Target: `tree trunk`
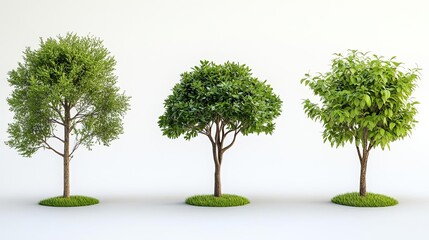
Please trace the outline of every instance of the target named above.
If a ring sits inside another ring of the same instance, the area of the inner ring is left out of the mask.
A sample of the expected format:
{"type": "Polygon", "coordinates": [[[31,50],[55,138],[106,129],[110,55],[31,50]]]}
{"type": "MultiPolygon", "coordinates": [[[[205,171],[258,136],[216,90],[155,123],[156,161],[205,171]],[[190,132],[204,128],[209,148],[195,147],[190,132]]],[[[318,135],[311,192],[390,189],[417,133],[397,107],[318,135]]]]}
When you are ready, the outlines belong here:
{"type": "Polygon", "coordinates": [[[221,190],[221,174],[220,176],[221,170],[221,166],[220,164],[216,164],[215,169],[215,178],[214,195],[216,197],[220,197],[222,193],[221,190]]]}
{"type": "Polygon", "coordinates": [[[223,148],[221,141],[220,143],[216,144],[217,149],[217,162],[215,158],[215,183],[214,196],[216,197],[220,197],[222,193],[221,188],[221,167],[223,155],[222,147],[223,148]]]}
{"type": "Polygon", "coordinates": [[[362,163],[361,165],[360,180],[360,190],[359,192],[360,196],[365,196],[366,194],[366,167],[367,169],[366,163],[362,163]]]}
{"type": "Polygon", "coordinates": [[[365,150],[364,149],[363,155],[361,160],[361,164],[360,181],[360,188],[359,195],[363,197],[366,196],[366,174],[369,151],[365,150]]]}
{"type": "Polygon", "coordinates": [[[70,179],[69,170],[69,165],[70,161],[69,150],[70,140],[69,142],[70,128],[70,110],[68,106],[66,104],[65,111],[65,116],[64,121],[65,119],[64,128],[64,150],[63,154],[64,168],[64,186],[63,197],[65,198],[69,198],[70,196],[70,184],[69,177],[70,179]]]}
{"type": "Polygon", "coordinates": [[[214,178],[215,176],[214,193],[214,197],[221,197],[222,193],[221,186],[221,168],[223,156],[224,152],[228,149],[234,144],[236,137],[240,130],[225,130],[227,123],[223,122],[220,118],[215,121],[210,124],[211,125],[206,126],[205,130],[202,134],[207,135],[212,144],[212,150],[213,158],[215,165],[215,171],[214,178]],[[227,135],[232,132],[234,132],[234,136],[232,142],[224,148],[224,141],[227,135]],[[216,127],[215,137],[214,135],[214,139],[212,135],[212,128],[214,123],[216,127]]]}
{"type": "Polygon", "coordinates": [[[64,187],[63,196],[64,198],[68,198],[70,197],[70,193],[69,172],[69,158],[68,156],[64,156],[64,187]]]}

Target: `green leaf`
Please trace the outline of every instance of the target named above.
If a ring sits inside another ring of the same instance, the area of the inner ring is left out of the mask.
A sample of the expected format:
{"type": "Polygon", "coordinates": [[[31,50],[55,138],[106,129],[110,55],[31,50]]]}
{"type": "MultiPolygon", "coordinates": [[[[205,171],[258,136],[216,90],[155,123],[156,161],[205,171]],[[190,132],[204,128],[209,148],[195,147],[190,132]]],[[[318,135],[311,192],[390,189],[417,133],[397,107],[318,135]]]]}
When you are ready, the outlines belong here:
{"type": "Polygon", "coordinates": [[[390,91],[388,90],[383,90],[381,91],[383,102],[385,103],[390,97],[390,91]]]}
{"type": "Polygon", "coordinates": [[[363,98],[367,106],[370,107],[371,105],[371,99],[369,95],[365,94],[364,93],[363,98]]]}

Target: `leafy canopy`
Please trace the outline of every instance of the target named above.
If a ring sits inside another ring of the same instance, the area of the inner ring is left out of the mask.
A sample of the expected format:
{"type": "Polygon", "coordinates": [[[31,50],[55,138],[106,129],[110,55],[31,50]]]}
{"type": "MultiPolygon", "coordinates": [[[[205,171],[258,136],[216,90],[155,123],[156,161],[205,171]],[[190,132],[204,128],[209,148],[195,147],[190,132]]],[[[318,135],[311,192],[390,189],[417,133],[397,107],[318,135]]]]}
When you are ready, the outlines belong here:
{"type": "Polygon", "coordinates": [[[96,143],[107,145],[123,131],[122,118],[129,106],[129,97],[119,93],[119,88],[115,86],[117,77],[113,73],[116,62],[109,52],[102,44],[101,40],[90,37],[81,37],[69,33],[64,37],[41,39],[40,48],[35,50],[28,48],[24,51],[23,62],[18,64],[17,68],[9,72],[9,83],[13,90],[12,94],[7,100],[10,106],[10,110],[14,112],[14,122],[9,125],[8,132],[11,138],[5,143],[15,148],[23,155],[29,157],[40,148],[53,149],[47,139],[56,139],[62,142],[66,140],[57,135],[57,126],[67,127],[76,138],[75,148],[82,144],[89,148],[96,143]]]}
{"type": "Polygon", "coordinates": [[[201,65],[193,68],[191,72],[186,72],[181,75],[181,81],[173,87],[172,94],[168,96],[164,103],[165,109],[165,113],[159,117],[158,123],[163,132],[163,134],[171,138],[176,138],[183,134],[186,139],[190,139],[200,133],[215,121],[222,121],[228,129],[236,132],[240,131],[245,135],[252,133],[266,133],[271,134],[275,126],[273,120],[280,115],[282,102],[278,96],[274,94],[272,88],[267,84],[252,76],[250,67],[231,62],[227,62],[221,65],[206,61],[200,61],[201,65]]]}
{"type": "Polygon", "coordinates": [[[332,60],[331,71],[324,74],[320,73],[313,77],[308,74],[301,81],[313,91],[315,95],[320,96],[320,103],[314,103],[307,99],[303,103],[306,114],[313,120],[320,120],[324,126],[323,137],[324,141],[328,140],[333,145],[343,145],[347,142],[355,142],[358,147],[363,141],[369,141],[369,147],[380,146],[384,149],[391,142],[405,137],[410,133],[416,122],[414,118],[417,111],[415,106],[418,102],[412,101],[411,95],[416,86],[416,82],[419,78],[419,68],[404,69],[403,63],[394,61],[395,57],[388,59],[374,55],[370,55],[353,50],[346,56],[339,54],[332,60]]]}

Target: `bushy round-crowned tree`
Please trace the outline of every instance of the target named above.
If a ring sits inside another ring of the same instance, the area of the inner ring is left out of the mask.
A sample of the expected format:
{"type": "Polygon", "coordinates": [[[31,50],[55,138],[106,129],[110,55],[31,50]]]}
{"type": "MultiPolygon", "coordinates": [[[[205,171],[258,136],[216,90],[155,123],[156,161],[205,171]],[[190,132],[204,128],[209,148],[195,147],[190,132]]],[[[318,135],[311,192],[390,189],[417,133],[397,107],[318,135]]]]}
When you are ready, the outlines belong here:
{"type": "Polygon", "coordinates": [[[224,152],[232,146],[239,134],[247,135],[253,133],[262,133],[271,134],[275,127],[273,120],[280,115],[282,102],[269,85],[252,76],[250,67],[231,62],[227,62],[221,65],[206,61],[201,61],[201,65],[193,68],[191,72],[181,73],[181,81],[173,87],[172,94],[164,101],[165,113],[159,119],[158,123],[164,135],[170,138],[177,138],[182,135],[188,140],[200,134],[207,136],[212,146],[212,152],[215,165],[215,179],[214,196],[221,197],[221,182],[220,173],[224,152]]]}
{"type": "Polygon", "coordinates": [[[125,96],[116,85],[117,78],[114,74],[114,69],[116,62],[99,39],[91,37],[82,37],[69,33],[65,37],[49,38],[40,42],[40,48],[35,50],[28,48],[24,51],[24,58],[17,68],[9,72],[9,83],[13,90],[12,94],[7,100],[14,115],[14,121],[9,125],[8,132],[10,136],[6,143],[17,150],[22,156],[30,157],[40,148],[49,149],[62,157],[64,164],[64,188],[63,197],[70,198],[69,169],[69,163],[78,147],[82,145],[89,149],[96,143],[107,145],[123,132],[122,119],[129,106],[129,97],[125,96]]]}
{"type": "Polygon", "coordinates": [[[321,121],[324,127],[323,140],[330,142],[332,146],[343,146],[346,142],[354,143],[359,157],[361,167],[359,196],[366,196],[366,176],[367,164],[370,150],[378,146],[383,149],[392,142],[405,137],[409,135],[416,122],[414,117],[417,112],[415,107],[416,101],[411,100],[411,95],[416,85],[416,81],[419,77],[419,68],[404,69],[402,63],[394,61],[394,57],[389,59],[352,50],[345,56],[339,54],[332,60],[331,71],[311,77],[308,73],[301,81],[313,91],[320,99],[320,103],[314,103],[307,99],[303,103],[305,112],[311,119],[321,121]]]}

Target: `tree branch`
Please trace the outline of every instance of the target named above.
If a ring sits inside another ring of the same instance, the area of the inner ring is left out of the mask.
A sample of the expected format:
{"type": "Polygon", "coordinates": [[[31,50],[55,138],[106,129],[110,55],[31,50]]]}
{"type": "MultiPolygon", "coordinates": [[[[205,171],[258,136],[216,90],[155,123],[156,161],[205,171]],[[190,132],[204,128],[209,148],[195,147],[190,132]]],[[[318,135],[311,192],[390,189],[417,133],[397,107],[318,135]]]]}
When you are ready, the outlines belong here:
{"type": "Polygon", "coordinates": [[[359,157],[360,162],[362,165],[362,155],[360,149],[358,145],[356,145],[356,149],[359,157]]]}
{"type": "Polygon", "coordinates": [[[70,120],[74,120],[80,116],[81,114],[85,109],[83,108],[75,114],[70,120]]]}
{"type": "Polygon", "coordinates": [[[49,149],[53,151],[57,154],[63,157],[64,157],[64,154],[63,154],[56,150],[48,144],[46,140],[43,140],[43,144],[44,142],[45,146],[43,146],[44,148],[49,149]]]}
{"type": "MultiPolygon", "coordinates": [[[[76,120],[74,119],[85,117],[89,115],[93,115],[95,113],[95,109],[91,109],[92,111],[88,112],[90,113],[82,114],[82,113],[86,111],[88,109],[90,109],[90,108],[89,104],[85,104],[80,106],[81,109],[78,111],[76,113],[72,118],[71,116],[71,120],[76,120]]],[[[71,107],[75,107],[76,104],[72,105],[71,106],[71,107]]]]}
{"type": "Polygon", "coordinates": [[[52,110],[54,110],[58,115],[62,122],[66,122],[65,121],[62,114],[60,110],[52,106],[50,106],[52,110]]]}
{"type": "Polygon", "coordinates": [[[207,135],[212,145],[212,150],[213,158],[215,165],[218,165],[219,163],[219,161],[216,149],[216,143],[212,136],[211,129],[213,125],[213,122],[211,125],[206,127],[207,135]]]}
{"type": "Polygon", "coordinates": [[[225,134],[224,132],[224,136],[226,136],[230,133],[235,131],[235,129],[230,129],[232,130],[228,130],[225,134]]]}
{"type": "Polygon", "coordinates": [[[73,148],[70,154],[69,153],[70,158],[69,160],[70,162],[73,157],[73,153],[78,149],[81,144],[81,141],[80,141],[76,142],[76,143],[73,148]]]}
{"type": "Polygon", "coordinates": [[[64,142],[64,140],[54,134],[53,133],[52,137],[62,142],[63,144],[64,142]]]}
{"type": "Polygon", "coordinates": [[[211,121],[209,125],[206,126],[206,132],[210,135],[212,135],[212,129],[214,122],[215,121],[211,121]]]}
{"type": "Polygon", "coordinates": [[[73,121],[70,127],[70,129],[75,129],[76,125],[84,121],[82,120],[84,119],[79,119],[81,120],[73,121]]]}
{"type": "Polygon", "coordinates": [[[220,142],[220,132],[219,119],[216,119],[215,123],[216,127],[215,136],[215,140],[216,144],[219,144],[220,142]]]}
{"type": "Polygon", "coordinates": [[[242,129],[239,129],[235,131],[234,134],[232,142],[228,145],[222,149],[222,153],[229,149],[231,147],[233,147],[231,146],[235,143],[236,137],[241,130],[242,129]]]}
{"type": "Polygon", "coordinates": [[[49,119],[51,122],[64,126],[64,123],[58,121],[54,119],[49,119]]]}
{"type": "Polygon", "coordinates": [[[216,148],[216,144],[214,143],[212,143],[212,149],[213,159],[216,166],[220,164],[219,155],[216,148]]]}
{"type": "Polygon", "coordinates": [[[374,146],[372,142],[371,141],[368,147],[368,150],[366,151],[370,151],[373,147],[374,146]]]}
{"type": "Polygon", "coordinates": [[[220,135],[221,133],[220,141],[220,145],[222,149],[222,147],[226,136],[225,131],[225,124],[222,123],[221,126],[221,132],[220,135]]]}
{"type": "Polygon", "coordinates": [[[205,130],[207,134],[206,134],[213,145],[214,143],[215,145],[215,142],[212,136],[212,130],[213,122],[211,122],[211,124],[206,126],[205,130]]]}
{"type": "Polygon", "coordinates": [[[71,125],[71,129],[75,128],[77,124],[81,123],[85,120],[84,119],[90,116],[97,116],[97,113],[96,112],[92,112],[87,114],[82,114],[77,118],[73,118],[69,120],[74,121],[71,125]],[[75,119],[80,119],[78,120],[75,119]],[[77,120],[75,121],[73,120],[77,120]]]}
{"type": "Polygon", "coordinates": [[[209,134],[207,135],[212,144],[215,144],[215,142],[212,136],[210,135],[212,134],[209,134]]]}
{"type": "MultiPolygon", "coordinates": [[[[221,146],[223,146],[224,142],[225,138],[226,140],[227,135],[231,133],[232,132],[236,132],[233,134],[235,134],[234,138],[235,138],[237,134],[241,131],[241,124],[238,123],[240,122],[237,122],[233,129],[231,129],[225,132],[223,129],[222,133],[222,137],[221,146]]],[[[226,125],[225,123],[224,128],[226,125]]]]}

